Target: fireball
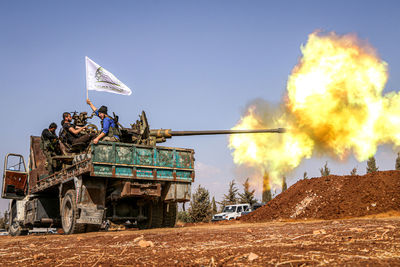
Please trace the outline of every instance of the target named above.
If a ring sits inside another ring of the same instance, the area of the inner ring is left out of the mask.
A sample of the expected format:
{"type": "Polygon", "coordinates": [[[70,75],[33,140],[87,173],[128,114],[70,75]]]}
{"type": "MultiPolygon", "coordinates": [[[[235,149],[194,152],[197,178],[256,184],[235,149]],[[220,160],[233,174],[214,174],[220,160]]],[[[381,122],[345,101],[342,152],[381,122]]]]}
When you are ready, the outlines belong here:
{"type": "Polygon", "coordinates": [[[287,83],[287,92],[281,104],[283,108],[273,113],[265,112],[267,105],[251,105],[245,114],[233,129],[253,129],[277,127],[284,127],[289,130],[283,135],[262,134],[230,135],[229,146],[232,150],[234,164],[251,166],[269,174],[273,187],[281,186],[281,177],[297,167],[303,159],[318,155],[326,155],[344,161],[348,155],[353,154],[357,160],[362,161],[375,154],[378,146],[387,143],[400,145],[400,95],[393,92],[386,95],[382,95],[388,76],[387,63],[381,60],[372,46],[360,40],[354,35],[338,35],[332,32],[327,34],[316,32],[310,34],[306,45],[301,46],[301,57],[289,76],[287,83]]]}

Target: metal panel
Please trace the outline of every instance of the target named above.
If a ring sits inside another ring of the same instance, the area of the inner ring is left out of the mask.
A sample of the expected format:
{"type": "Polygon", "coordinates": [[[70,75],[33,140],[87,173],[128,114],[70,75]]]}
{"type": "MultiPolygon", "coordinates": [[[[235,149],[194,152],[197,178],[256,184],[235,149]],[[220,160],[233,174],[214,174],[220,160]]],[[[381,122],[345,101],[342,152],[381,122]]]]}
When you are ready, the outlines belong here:
{"type": "Polygon", "coordinates": [[[158,166],[165,167],[175,167],[174,160],[174,155],[173,151],[169,150],[159,149],[157,155],[158,153],[158,166]]]}
{"type": "Polygon", "coordinates": [[[188,201],[190,200],[191,190],[191,185],[187,183],[171,183],[167,192],[166,196],[164,200],[167,201],[174,201],[183,202],[188,201]]]}
{"type": "Polygon", "coordinates": [[[191,157],[191,153],[184,151],[179,151],[177,152],[176,153],[176,166],[179,168],[193,168],[192,163],[191,157]]]}
{"type": "Polygon", "coordinates": [[[93,175],[98,176],[105,176],[148,179],[158,179],[175,181],[178,180],[186,182],[192,182],[192,178],[194,177],[193,150],[189,149],[184,149],[164,147],[155,147],[113,142],[101,142],[96,145],[92,145],[92,149],[93,175]]]}
{"type": "Polygon", "coordinates": [[[116,156],[115,163],[126,164],[133,164],[133,147],[129,146],[125,146],[117,145],[116,148],[116,156]]]}
{"type": "Polygon", "coordinates": [[[177,169],[176,174],[177,179],[185,180],[190,181],[191,181],[191,176],[192,172],[188,171],[182,171],[178,170],[177,169]]]}

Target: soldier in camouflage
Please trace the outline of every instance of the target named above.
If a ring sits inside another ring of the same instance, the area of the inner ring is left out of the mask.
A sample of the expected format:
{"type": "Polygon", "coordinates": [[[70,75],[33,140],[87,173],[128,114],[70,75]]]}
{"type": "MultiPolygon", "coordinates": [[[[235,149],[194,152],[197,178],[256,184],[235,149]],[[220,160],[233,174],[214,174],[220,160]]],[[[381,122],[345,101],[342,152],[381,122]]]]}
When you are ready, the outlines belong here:
{"type": "Polygon", "coordinates": [[[61,150],[59,145],[58,138],[55,132],[57,128],[56,122],[55,124],[54,122],[50,124],[48,128],[44,129],[42,132],[40,145],[43,152],[46,157],[47,162],[46,163],[46,167],[50,174],[58,170],[60,166],[57,166],[60,164],[56,161],[52,161],[52,157],[59,155],[61,155],[61,150]]]}

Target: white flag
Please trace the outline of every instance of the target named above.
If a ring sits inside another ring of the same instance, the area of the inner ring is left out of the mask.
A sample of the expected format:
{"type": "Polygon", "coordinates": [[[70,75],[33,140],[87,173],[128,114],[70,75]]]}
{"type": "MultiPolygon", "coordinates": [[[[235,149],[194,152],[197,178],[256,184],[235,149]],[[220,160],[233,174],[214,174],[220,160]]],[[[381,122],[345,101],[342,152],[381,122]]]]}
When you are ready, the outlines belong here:
{"type": "Polygon", "coordinates": [[[111,73],[94,62],[90,58],[86,57],[86,80],[87,90],[105,91],[108,92],[126,95],[131,95],[131,90],[126,85],[121,82],[111,73]]]}

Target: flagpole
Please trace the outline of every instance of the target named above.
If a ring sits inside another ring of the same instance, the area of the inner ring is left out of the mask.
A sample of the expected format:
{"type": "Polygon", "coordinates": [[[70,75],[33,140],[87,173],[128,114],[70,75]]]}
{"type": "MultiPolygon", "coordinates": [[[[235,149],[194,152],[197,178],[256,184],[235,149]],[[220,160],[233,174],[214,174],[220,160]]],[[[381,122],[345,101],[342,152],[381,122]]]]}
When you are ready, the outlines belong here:
{"type": "Polygon", "coordinates": [[[85,58],[86,75],[86,94],[88,100],[88,72],[87,59],[87,55],[85,58]]]}

